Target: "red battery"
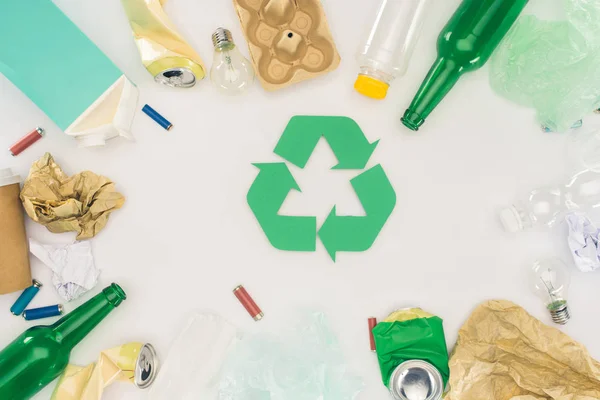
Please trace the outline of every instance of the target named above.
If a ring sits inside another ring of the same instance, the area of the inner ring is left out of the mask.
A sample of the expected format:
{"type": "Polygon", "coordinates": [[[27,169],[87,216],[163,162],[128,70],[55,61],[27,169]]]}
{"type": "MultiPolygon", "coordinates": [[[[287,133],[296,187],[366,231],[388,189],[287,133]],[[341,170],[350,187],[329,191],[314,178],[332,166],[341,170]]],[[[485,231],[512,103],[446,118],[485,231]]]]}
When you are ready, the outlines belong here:
{"type": "Polygon", "coordinates": [[[260,320],[265,316],[261,310],[251,297],[243,286],[239,284],[233,291],[234,294],[250,315],[256,322],[260,320]]]}
{"type": "Polygon", "coordinates": [[[370,317],[368,320],[369,331],[370,343],[370,347],[371,351],[375,352],[376,350],[376,346],[373,333],[373,330],[377,324],[377,319],[374,317],[370,317]]]}
{"type": "Polygon", "coordinates": [[[24,136],[10,147],[9,150],[12,156],[16,156],[22,152],[43,137],[44,131],[42,128],[38,127],[33,131],[24,136]]]}

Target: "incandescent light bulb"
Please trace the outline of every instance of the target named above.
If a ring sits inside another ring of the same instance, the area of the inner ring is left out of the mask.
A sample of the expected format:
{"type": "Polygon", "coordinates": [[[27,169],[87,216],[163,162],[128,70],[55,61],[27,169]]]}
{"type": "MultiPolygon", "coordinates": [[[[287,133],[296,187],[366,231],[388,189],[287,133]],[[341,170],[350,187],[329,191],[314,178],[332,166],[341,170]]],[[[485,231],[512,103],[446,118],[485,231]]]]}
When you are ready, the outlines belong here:
{"type": "Polygon", "coordinates": [[[231,32],[223,28],[218,28],[212,35],[213,44],[215,49],[213,63],[210,74],[211,80],[221,91],[228,93],[237,93],[245,91],[254,81],[255,74],[251,62],[240,53],[233,41],[231,32]]]}
{"type": "Polygon", "coordinates": [[[543,301],[549,311],[553,321],[558,324],[563,325],[567,323],[570,318],[570,313],[567,301],[567,293],[570,283],[570,274],[564,262],[556,258],[550,258],[536,261],[533,266],[533,283],[536,295],[543,301]]]}

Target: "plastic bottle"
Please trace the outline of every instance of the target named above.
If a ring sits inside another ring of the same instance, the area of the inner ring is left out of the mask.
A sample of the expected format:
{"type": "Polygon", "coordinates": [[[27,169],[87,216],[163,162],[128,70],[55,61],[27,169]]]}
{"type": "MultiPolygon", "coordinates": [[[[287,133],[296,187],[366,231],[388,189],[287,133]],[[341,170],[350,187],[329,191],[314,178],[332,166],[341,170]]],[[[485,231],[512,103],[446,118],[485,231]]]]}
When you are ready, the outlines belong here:
{"type": "Polygon", "coordinates": [[[0,399],[6,400],[13,399],[26,400],[32,397],[61,374],[68,364],[71,350],[111,312],[115,308],[119,306],[126,297],[125,293],[117,284],[113,284],[51,326],[35,326],[25,331],[0,352],[0,399]]]}
{"type": "Polygon", "coordinates": [[[516,232],[536,226],[551,227],[558,221],[562,219],[568,211],[581,209],[585,210],[600,206],[600,173],[589,170],[585,170],[576,174],[564,186],[537,189],[532,191],[524,201],[518,202],[500,212],[500,218],[506,230],[510,232],[516,232]]]}
{"type": "Polygon", "coordinates": [[[529,0],[464,0],[440,34],[437,43],[438,57],[429,72],[402,119],[403,124],[411,130],[417,131],[429,115],[456,83],[463,73],[475,70],[483,66],[506,34],[529,0]]]}
{"type": "Polygon", "coordinates": [[[377,9],[375,21],[366,41],[360,50],[358,57],[360,71],[354,86],[359,93],[375,99],[382,99],[386,97],[387,91],[392,80],[405,74],[420,34],[427,4],[430,0],[381,0],[377,9]]]}

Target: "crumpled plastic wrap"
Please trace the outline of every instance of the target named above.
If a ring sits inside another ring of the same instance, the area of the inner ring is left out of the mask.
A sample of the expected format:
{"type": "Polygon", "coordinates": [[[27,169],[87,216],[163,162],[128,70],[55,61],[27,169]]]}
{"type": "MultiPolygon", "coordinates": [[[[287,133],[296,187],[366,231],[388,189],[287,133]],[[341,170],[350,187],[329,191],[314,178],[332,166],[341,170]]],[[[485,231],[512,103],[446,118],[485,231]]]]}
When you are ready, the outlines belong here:
{"type": "Polygon", "coordinates": [[[566,219],[569,229],[568,240],[568,244],[572,254],[576,267],[584,272],[590,272],[600,268],[600,251],[599,247],[600,237],[600,231],[586,215],[581,213],[568,213],[566,219]]]}
{"type": "Polygon", "coordinates": [[[78,298],[82,295],[96,286],[101,271],[95,265],[90,242],[77,242],[72,244],[62,245],[45,245],[38,242],[33,239],[29,239],[29,251],[53,271],[52,282],[59,295],[68,302],[78,298]]]}
{"type": "Polygon", "coordinates": [[[537,112],[537,117],[543,125],[555,131],[566,131],[577,121],[600,106],[600,25],[600,0],[563,0],[567,20],[557,21],[549,21],[541,20],[532,15],[524,15],[516,23],[495,52],[491,60],[490,79],[492,87],[498,94],[524,106],[534,108],[537,112]]]}
{"type": "Polygon", "coordinates": [[[591,358],[585,347],[557,329],[547,326],[527,313],[524,309],[509,301],[498,300],[485,302],[475,310],[460,330],[457,343],[450,360],[450,392],[445,400],[596,400],[600,398],[600,363],[591,358]]]}
{"type": "Polygon", "coordinates": [[[338,400],[353,400],[363,388],[362,380],[351,373],[344,359],[336,338],[330,329],[324,314],[317,312],[294,313],[293,322],[276,335],[264,333],[246,337],[240,341],[224,365],[218,400],[313,400],[317,399],[338,400]]]}
{"type": "Polygon", "coordinates": [[[50,231],[54,233],[60,233],[72,231],[77,232],[77,240],[88,239],[93,237],[105,227],[111,212],[122,207],[125,200],[124,196],[116,192],[114,183],[106,177],[87,171],[68,177],[56,163],[50,153],[46,153],[43,157],[33,163],[20,195],[26,213],[35,221],[45,226],[50,231]]]}
{"type": "Polygon", "coordinates": [[[97,361],[84,367],[70,364],[59,379],[56,387],[52,395],[51,400],[101,400],[104,389],[116,381],[134,382],[136,363],[143,345],[142,343],[132,342],[117,347],[102,351],[97,361]]]}

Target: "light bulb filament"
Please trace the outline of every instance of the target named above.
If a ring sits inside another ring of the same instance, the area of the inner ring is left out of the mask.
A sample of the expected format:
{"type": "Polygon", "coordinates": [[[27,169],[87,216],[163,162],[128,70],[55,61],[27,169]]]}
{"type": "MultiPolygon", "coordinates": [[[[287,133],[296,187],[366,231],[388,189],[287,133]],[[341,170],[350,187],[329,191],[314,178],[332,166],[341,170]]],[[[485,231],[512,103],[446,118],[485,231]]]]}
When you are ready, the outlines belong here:
{"type": "MultiPolygon", "coordinates": [[[[540,277],[540,279],[546,288],[552,300],[552,301],[559,300],[559,296],[557,294],[558,290],[556,289],[551,281],[547,280],[542,277],[540,277]]],[[[549,269],[547,269],[549,275],[553,272],[549,269]]]]}

